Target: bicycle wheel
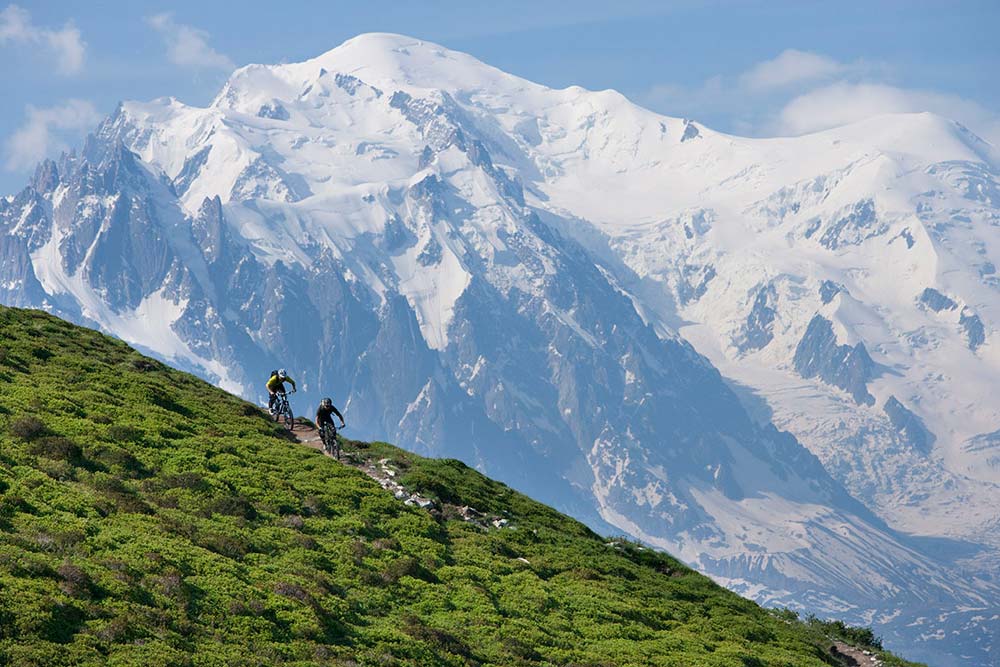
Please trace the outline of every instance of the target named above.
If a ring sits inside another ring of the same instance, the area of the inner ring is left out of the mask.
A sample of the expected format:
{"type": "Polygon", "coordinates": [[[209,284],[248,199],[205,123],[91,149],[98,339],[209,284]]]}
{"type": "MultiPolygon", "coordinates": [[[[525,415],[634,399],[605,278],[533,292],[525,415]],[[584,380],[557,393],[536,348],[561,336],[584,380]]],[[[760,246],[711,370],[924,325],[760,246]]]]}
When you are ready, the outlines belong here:
{"type": "Polygon", "coordinates": [[[294,428],[294,419],[292,411],[290,405],[286,407],[285,414],[285,426],[287,430],[292,431],[294,428]]]}

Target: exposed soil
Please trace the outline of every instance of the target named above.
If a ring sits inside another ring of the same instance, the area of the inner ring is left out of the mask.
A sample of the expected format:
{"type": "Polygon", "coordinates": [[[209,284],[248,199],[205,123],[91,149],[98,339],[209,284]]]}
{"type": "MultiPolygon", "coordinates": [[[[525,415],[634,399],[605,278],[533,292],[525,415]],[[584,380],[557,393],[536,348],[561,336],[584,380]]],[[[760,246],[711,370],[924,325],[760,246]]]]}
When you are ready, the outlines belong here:
{"type": "Polygon", "coordinates": [[[830,650],[833,655],[841,660],[844,667],[880,667],[884,664],[880,659],[869,651],[864,650],[851,646],[836,640],[830,650]]]}
{"type": "MultiPolygon", "coordinates": [[[[469,506],[443,505],[432,499],[409,491],[397,479],[399,472],[390,459],[384,458],[376,461],[359,455],[355,452],[341,451],[340,463],[350,466],[362,471],[404,504],[423,508],[445,518],[457,518],[485,529],[513,528],[508,519],[481,512],[469,506]]],[[[319,451],[323,450],[322,440],[317,429],[309,424],[296,422],[292,435],[302,444],[319,451]]]]}

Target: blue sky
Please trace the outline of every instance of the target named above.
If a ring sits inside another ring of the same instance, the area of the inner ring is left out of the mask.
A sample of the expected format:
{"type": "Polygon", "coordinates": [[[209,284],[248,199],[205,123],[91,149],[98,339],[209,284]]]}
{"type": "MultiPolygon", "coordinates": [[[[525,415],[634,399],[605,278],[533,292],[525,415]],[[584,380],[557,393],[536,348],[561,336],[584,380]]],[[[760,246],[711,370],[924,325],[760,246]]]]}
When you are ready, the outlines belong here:
{"type": "Polygon", "coordinates": [[[209,102],[235,65],[297,61],[318,55],[359,33],[377,31],[397,32],[443,44],[515,74],[556,88],[574,84],[593,89],[615,88],[638,103],[669,115],[693,118],[722,131],[752,135],[799,134],[887,111],[929,110],[956,118],[996,144],[1000,142],[1000,2],[692,2],[382,2],[243,2],[236,5],[208,2],[118,2],[97,0],[84,4],[38,0],[9,4],[0,0],[0,84],[6,104],[0,105],[0,194],[20,189],[38,158],[77,144],[118,101],[172,95],[195,105],[209,102]]]}

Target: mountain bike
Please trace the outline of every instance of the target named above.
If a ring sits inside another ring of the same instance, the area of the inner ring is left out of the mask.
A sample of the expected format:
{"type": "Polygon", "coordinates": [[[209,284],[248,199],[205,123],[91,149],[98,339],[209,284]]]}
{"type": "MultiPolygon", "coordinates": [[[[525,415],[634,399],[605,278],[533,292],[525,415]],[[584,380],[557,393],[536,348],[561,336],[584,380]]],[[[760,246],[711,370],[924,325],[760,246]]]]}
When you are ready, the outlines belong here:
{"type": "Polygon", "coordinates": [[[294,427],[294,418],[286,392],[281,391],[276,394],[275,401],[271,413],[276,422],[284,417],[284,425],[287,430],[292,431],[294,427]]]}
{"type": "Polygon", "coordinates": [[[330,456],[340,460],[341,448],[337,435],[338,431],[334,424],[323,424],[319,429],[319,433],[322,443],[324,452],[330,456]]]}

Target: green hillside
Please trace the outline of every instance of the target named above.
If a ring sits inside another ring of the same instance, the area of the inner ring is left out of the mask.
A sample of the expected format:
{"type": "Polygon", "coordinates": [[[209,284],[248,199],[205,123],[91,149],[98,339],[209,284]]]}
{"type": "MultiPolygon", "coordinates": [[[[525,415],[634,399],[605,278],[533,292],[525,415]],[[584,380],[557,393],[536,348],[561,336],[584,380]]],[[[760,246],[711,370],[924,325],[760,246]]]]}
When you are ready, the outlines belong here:
{"type": "MultiPolygon", "coordinates": [[[[143,357],[122,343],[37,312],[0,309],[0,665],[623,665],[814,666],[842,664],[831,650],[833,634],[856,642],[874,639],[865,632],[768,611],[721,588],[671,558],[623,540],[610,540],[453,460],[426,460],[384,444],[345,443],[348,457],[393,470],[399,483],[436,501],[431,510],[406,505],[357,468],[336,462],[290,439],[253,406],[195,378],[143,357]]],[[[885,654],[885,664],[910,664],[885,654]]]]}

